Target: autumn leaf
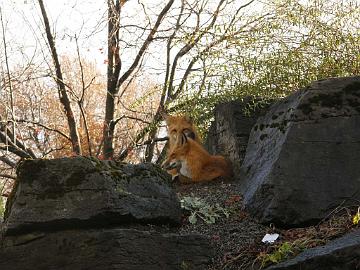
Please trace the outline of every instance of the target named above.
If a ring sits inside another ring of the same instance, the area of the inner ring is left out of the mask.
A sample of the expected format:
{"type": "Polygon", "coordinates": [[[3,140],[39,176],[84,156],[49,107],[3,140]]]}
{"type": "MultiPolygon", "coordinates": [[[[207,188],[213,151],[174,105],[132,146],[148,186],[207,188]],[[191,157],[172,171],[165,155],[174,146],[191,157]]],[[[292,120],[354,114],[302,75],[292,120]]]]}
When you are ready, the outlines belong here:
{"type": "Polygon", "coordinates": [[[359,224],[360,218],[360,207],[358,207],[357,215],[356,213],[353,217],[353,224],[355,225],[359,224]]]}

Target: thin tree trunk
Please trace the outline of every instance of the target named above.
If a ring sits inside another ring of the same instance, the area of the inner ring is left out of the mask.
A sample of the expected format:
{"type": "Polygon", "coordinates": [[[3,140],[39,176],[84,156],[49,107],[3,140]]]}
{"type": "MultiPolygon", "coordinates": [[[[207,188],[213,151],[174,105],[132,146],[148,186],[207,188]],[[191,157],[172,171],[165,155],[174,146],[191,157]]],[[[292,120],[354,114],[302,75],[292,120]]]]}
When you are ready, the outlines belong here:
{"type": "Polygon", "coordinates": [[[8,85],[10,93],[10,107],[12,128],[12,132],[14,136],[12,139],[14,142],[15,144],[16,142],[16,126],[14,108],[14,97],[11,79],[10,72],[8,57],[7,50],[7,45],[6,40],[5,29],[3,20],[2,11],[0,7],[0,15],[2,30],[3,38],[3,42],[5,58],[6,68],[8,83],[8,85]]]}
{"type": "MultiPolygon", "coordinates": [[[[145,162],[152,162],[153,156],[154,156],[155,142],[150,142],[152,143],[148,144],[145,150],[145,162]]],[[[155,129],[149,132],[148,140],[153,140],[155,137],[157,132],[157,128],[155,128],[155,129]]]]}
{"type": "Polygon", "coordinates": [[[72,146],[73,152],[77,154],[81,155],[81,146],[79,137],[76,123],[70,100],[65,88],[65,83],[64,85],[63,78],[61,68],[56,49],[54,39],[52,35],[46,11],[42,0],[38,0],[44,22],[46,34],[54,64],[56,73],[56,77],[55,80],[58,86],[59,90],[60,102],[62,103],[67,118],[72,146]]]}
{"type": "Polygon", "coordinates": [[[117,0],[114,8],[113,0],[108,0],[108,36],[109,40],[108,51],[108,80],[105,117],[104,130],[103,136],[104,138],[103,154],[105,159],[112,159],[114,154],[113,143],[114,132],[116,123],[114,122],[115,102],[115,97],[123,83],[127,80],[138,66],[140,61],[148,47],[152,41],[164,17],[167,13],[174,2],[174,0],[169,0],[166,5],[157,17],[157,20],[146,39],[139,50],[133,62],[127,71],[119,78],[121,66],[121,61],[119,55],[118,39],[120,23],[119,17],[120,7],[126,2],[117,0]]]}
{"type": "Polygon", "coordinates": [[[120,10],[121,6],[118,0],[114,6],[113,0],[108,0],[108,54],[107,85],[107,93],[106,102],[105,119],[103,135],[104,140],[103,151],[104,158],[108,159],[113,157],[113,141],[114,129],[115,125],[113,123],[114,116],[115,110],[115,96],[117,93],[117,89],[116,85],[120,73],[121,67],[121,61],[119,55],[119,39],[120,17],[120,10]]]}

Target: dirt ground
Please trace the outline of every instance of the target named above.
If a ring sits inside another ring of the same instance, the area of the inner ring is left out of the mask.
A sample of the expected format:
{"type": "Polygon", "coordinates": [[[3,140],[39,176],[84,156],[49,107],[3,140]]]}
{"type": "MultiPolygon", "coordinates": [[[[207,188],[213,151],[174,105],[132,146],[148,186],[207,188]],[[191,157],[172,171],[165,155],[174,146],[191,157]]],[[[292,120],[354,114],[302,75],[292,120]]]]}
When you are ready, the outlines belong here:
{"type": "Polygon", "coordinates": [[[236,183],[227,181],[213,181],[215,182],[197,184],[179,185],[175,186],[180,199],[186,196],[201,198],[210,205],[214,205],[218,204],[225,209],[229,216],[220,214],[215,223],[209,224],[198,218],[196,224],[191,224],[188,219],[190,211],[184,211],[183,225],[180,230],[181,233],[198,233],[206,236],[210,238],[216,254],[211,265],[209,266],[208,270],[230,269],[260,269],[272,264],[271,260],[282,260],[298,254],[304,249],[326,244],[330,240],[340,236],[353,229],[352,218],[354,211],[347,208],[338,207],[327,219],[322,221],[317,225],[305,228],[299,228],[284,230],[269,225],[267,226],[260,224],[250,217],[243,209],[241,195],[236,190],[236,183]],[[265,244],[260,242],[266,233],[278,233],[281,237],[273,244],[265,244]]]}

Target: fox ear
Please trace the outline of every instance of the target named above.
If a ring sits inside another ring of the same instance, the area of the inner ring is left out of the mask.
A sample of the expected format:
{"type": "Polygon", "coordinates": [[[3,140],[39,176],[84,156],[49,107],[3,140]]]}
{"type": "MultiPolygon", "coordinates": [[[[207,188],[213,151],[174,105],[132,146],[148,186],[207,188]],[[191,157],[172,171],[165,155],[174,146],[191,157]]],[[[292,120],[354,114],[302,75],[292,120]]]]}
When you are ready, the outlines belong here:
{"type": "Polygon", "coordinates": [[[192,124],[193,122],[193,118],[190,116],[186,115],[185,118],[187,122],[192,124]]]}
{"type": "Polygon", "coordinates": [[[191,139],[195,140],[195,133],[189,129],[184,129],[183,132],[186,136],[187,138],[191,138],[191,139]]]}
{"type": "Polygon", "coordinates": [[[185,145],[188,141],[187,137],[183,131],[181,134],[181,145],[185,145]]]}
{"type": "Polygon", "coordinates": [[[168,120],[170,116],[166,111],[164,108],[161,108],[159,112],[161,117],[166,121],[168,121],[168,120]]]}

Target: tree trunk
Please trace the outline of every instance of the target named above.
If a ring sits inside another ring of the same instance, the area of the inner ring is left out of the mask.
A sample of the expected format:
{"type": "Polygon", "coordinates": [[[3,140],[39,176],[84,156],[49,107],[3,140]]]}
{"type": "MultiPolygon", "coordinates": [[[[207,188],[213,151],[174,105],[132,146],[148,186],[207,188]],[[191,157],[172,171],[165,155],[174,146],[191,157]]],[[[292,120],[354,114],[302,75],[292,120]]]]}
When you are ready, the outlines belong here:
{"type": "Polygon", "coordinates": [[[54,64],[56,73],[56,77],[55,80],[58,86],[59,90],[60,101],[62,104],[67,118],[72,146],[73,152],[76,154],[81,155],[81,146],[76,123],[70,100],[66,91],[65,86],[63,79],[61,68],[56,49],[54,39],[51,32],[49,22],[45,8],[42,0],[38,0],[41,10],[42,15],[44,22],[46,34],[54,64]]]}
{"type": "Polygon", "coordinates": [[[117,0],[115,6],[114,5],[113,0],[108,0],[108,76],[108,80],[105,117],[104,130],[103,134],[104,138],[103,154],[105,159],[112,159],[114,154],[113,143],[114,132],[116,123],[114,122],[115,102],[115,98],[121,86],[131,75],[138,66],[140,61],[148,47],[152,41],[164,17],[167,13],[174,2],[174,0],[169,0],[158,16],[156,22],[138,52],[132,64],[126,72],[119,78],[119,74],[121,69],[121,60],[119,54],[119,46],[118,48],[119,34],[120,20],[119,16],[121,6],[127,1],[121,1],[117,0]]]}
{"type": "Polygon", "coordinates": [[[119,55],[119,39],[120,17],[120,9],[123,2],[120,4],[119,0],[116,1],[115,6],[113,0],[108,0],[108,54],[107,85],[107,95],[106,100],[105,119],[103,135],[104,139],[103,154],[105,159],[109,159],[113,157],[113,138],[115,126],[113,122],[115,109],[115,96],[118,92],[116,87],[121,68],[121,61],[119,55]]]}

